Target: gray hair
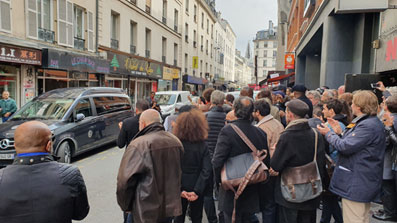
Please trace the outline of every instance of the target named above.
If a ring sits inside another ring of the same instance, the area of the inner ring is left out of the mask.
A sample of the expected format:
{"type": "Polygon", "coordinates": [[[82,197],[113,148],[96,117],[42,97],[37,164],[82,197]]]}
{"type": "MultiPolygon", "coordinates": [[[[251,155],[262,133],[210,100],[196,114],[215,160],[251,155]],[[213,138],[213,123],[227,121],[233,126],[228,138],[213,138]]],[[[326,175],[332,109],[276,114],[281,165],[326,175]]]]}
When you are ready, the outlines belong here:
{"type": "Polygon", "coordinates": [[[224,103],[225,98],[225,94],[222,91],[216,90],[212,92],[210,102],[211,100],[211,104],[218,105],[223,105],[224,103]]]}
{"type": "Polygon", "coordinates": [[[315,90],[310,90],[312,91],[308,91],[306,94],[306,96],[311,95],[316,99],[319,100],[321,100],[321,96],[319,92],[315,90]]]}
{"type": "Polygon", "coordinates": [[[325,90],[323,94],[326,93],[327,93],[328,98],[334,98],[335,96],[334,92],[332,90],[328,89],[326,90],[325,90]]]}

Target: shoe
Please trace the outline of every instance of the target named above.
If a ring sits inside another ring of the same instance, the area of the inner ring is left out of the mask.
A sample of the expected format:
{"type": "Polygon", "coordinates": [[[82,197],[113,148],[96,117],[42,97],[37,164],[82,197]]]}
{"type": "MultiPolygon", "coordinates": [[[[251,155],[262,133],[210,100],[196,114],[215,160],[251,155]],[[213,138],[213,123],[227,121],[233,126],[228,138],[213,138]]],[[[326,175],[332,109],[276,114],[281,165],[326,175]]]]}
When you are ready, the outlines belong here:
{"type": "Polygon", "coordinates": [[[377,214],[373,214],[372,217],[378,220],[385,221],[390,221],[397,222],[397,216],[391,216],[384,213],[375,213],[377,214]]]}

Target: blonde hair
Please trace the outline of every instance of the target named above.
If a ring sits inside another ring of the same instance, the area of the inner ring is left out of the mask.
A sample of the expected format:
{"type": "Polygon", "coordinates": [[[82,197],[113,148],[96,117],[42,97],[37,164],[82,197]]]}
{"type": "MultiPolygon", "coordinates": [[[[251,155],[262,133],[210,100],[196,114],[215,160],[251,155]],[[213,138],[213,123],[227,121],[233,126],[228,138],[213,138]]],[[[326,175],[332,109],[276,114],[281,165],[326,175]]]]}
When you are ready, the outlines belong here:
{"type": "Polygon", "coordinates": [[[378,107],[378,99],[376,95],[372,92],[367,90],[362,90],[355,92],[353,96],[353,104],[358,107],[360,108],[361,112],[367,115],[371,115],[372,116],[377,115],[378,107]]]}

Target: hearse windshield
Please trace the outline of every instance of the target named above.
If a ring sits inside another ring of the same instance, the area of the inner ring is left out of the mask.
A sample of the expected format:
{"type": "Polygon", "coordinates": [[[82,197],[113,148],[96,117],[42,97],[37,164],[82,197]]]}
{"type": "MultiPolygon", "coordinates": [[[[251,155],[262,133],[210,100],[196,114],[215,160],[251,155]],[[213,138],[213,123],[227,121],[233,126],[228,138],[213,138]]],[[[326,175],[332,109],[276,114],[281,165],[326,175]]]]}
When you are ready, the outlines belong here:
{"type": "Polygon", "coordinates": [[[49,98],[44,99],[36,100],[30,102],[25,106],[20,109],[20,110],[16,112],[12,118],[12,120],[25,119],[45,119],[58,120],[63,118],[65,114],[72,104],[74,100],[72,99],[65,99],[49,98]]]}

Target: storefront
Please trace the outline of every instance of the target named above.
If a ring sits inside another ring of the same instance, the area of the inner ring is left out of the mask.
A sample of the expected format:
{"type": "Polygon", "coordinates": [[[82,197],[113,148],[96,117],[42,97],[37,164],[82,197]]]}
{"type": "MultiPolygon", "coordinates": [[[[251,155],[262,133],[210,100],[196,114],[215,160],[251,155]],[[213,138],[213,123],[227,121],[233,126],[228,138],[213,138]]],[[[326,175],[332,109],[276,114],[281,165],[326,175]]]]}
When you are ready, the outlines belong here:
{"type": "Polygon", "coordinates": [[[164,65],[163,70],[163,78],[158,81],[158,91],[174,91],[178,90],[178,81],[180,77],[180,70],[178,69],[166,67],[164,65]]]}
{"type": "Polygon", "coordinates": [[[205,85],[209,82],[205,79],[188,75],[184,75],[183,78],[183,89],[184,91],[195,92],[198,94],[196,95],[201,95],[204,89],[205,89],[205,85]]]}
{"type": "Polygon", "coordinates": [[[10,97],[16,101],[18,108],[19,108],[35,96],[35,66],[39,66],[42,64],[41,60],[42,58],[40,50],[33,49],[7,45],[0,43],[0,94],[4,91],[10,91],[10,97]]]}
{"type": "Polygon", "coordinates": [[[163,78],[163,66],[159,63],[129,56],[120,54],[116,54],[111,52],[107,52],[108,63],[110,67],[109,68],[111,74],[105,77],[105,82],[117,78],[122,78],[122,88],[126,88],[132,102],[135,103],[139,99],[144,99],[149,97],[152,91],[156,92],[158,89],[158,80],[163,78]]]}
{"type": "Polygon", "coordinates": [[[69,53],[69,52],[52,49],[43,49],[43,68],[38,70],[37,81],[37,95],[55,89],[73,87],[92,87],[105,86],[105,75],[109,74],[109,66],[106,60],[99,58],[82,54],[69,53]]]}

